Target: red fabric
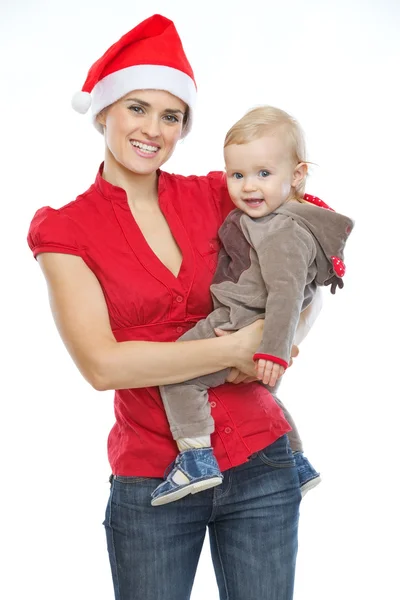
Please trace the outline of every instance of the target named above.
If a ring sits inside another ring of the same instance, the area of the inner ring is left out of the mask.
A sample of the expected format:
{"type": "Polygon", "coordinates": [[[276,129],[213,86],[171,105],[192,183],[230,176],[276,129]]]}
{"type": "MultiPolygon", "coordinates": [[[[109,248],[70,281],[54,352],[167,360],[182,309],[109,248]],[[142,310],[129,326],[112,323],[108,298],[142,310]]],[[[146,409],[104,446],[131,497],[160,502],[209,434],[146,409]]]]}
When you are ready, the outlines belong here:
{"type": "MultiPolygon", "coordinates": [[[[223,174],[216,172],[204,177],[184,177],[161,172],[159,179],[159,204],[184,255],[178,279],[159,261],[147,244],[131,214],[124,191],[106,182],[99,172],[93,186],[76,200],[57,210],[45,206],[34,215],[27,240],[35,256],[42,252],[59,252],[81,256],[96,275],[103,289],[109,312],[111,326],[117,341],[136,340],[173,341],[211,311],[212,305],[209,289],[216,264],[219,247],[217,233],[223,220],[233,207],[228,195],[223,174]]],[[[115,423],[108,438],[108,453],[112,472],[119,475],[162,477],[166,466],[176,458],[177,448],[171,435],[157,387],[115,391],[115,423]]],[[[280,409],[266,389],[256,382],[251,384],[226,384],[210,391],[211,410],[216,423],[216,430],[212,437],[212,442],[219,465],[224,470],[245,462],[248,456],[270,444],[290,429],[280,409]]]]}
{"type": "Polygon", "coordinates": [[[345,266],[343,262],[340,258],[335,256],[331,256],[331,260],[332,262],[333,268],[337,276],[342,277],[345,275],[345,270],[346,270],[345,266]]]}
{"type": "Polygon", "coordinates": [[[160,15],[156,14],[148,18],[124,35],[105,52],[102,57],[93,64],[89,71],[82,90],[90,93],[95,85],[107,75],[128,67],[139,65],[160,65],[174,68],[185,73],[195,82],[193,71],[184,51],[179,35],[172,21],[160,15]]]}
{"type": "Polygon", "coordinates": [[[288,367],[288,363],[282,359],[278,357],[272,355],[261,353],[257,353],[253,355],[253,360],[257,360],[262,359],[262,360],[271,361],[282,366],[286,369],[288,367]]]}
{"type": "Polygon", "coordinates": [[[333,209],[323,201],[319,198],[317,197],[306,193],[303,197],[307,202],[311,203],[326,209],[333,211],[333,209]]]}

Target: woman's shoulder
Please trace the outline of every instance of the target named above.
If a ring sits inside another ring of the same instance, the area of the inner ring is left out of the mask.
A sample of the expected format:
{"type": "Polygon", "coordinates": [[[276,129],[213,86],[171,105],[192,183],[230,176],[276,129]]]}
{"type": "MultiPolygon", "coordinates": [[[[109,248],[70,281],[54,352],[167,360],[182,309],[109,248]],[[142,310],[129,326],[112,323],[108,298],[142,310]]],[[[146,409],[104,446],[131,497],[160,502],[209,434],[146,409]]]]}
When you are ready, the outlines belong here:
{"type": "Polygon", "coordinates": [[[222,171],[212,171],[205,175],[185,175],[170,173],[166,171],[162,171],[162,176],[167,183],[186,186],[198,186],[205,185],[207,186],[214,185],[223,187],[226,186],[225,175],[222,171]]]}
{"type": "Polygon", "coordinates": [[[88,201],[88,192],[58,208],[54,208],[50,206],[44,206],[36,210],[30,223],[27,238],[27,242],[35,257],[41,252],[58,252],[78,255],[82,255],[81,245],[79,241],[79,233],[80,229],[78,224],[82,221],[83,214],[89,211],[90,207],[88,201]]]}
{"type": "Polygon", "coordinates": [[[194,175],[179,175],[162,171],[165,184],[173,188],[179,188],[196,195],[205,202],[209,198],[216,208],[222,221],[226,216],[234,207],[228,193],[225,173],[221,171],[212,171],[207,174],[202,176],[194,175]]]}

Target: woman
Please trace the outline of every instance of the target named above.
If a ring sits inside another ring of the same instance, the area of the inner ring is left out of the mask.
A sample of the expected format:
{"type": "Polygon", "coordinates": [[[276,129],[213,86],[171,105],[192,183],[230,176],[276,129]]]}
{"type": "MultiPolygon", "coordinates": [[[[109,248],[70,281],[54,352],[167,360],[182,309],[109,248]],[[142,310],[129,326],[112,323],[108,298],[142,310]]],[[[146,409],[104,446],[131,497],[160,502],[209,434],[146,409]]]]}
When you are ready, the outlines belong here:
{"type": "Polygon", "coordinates": [[[159,171],[190,127],[196,89],[194,77],[172,21],[155,14],[120,39],[90,70],[83,89],[74,100],[74,106],[84,113],[91,101],[95,126],[105,134],[105,157],[92,188],[58,211],[46,206],[36,213],[27,238],[47,280],[53,314],[63,341],[83,376],[98,390],[114,389],[116,422],[107,441],[112,472],[110,497],[106,512],[105,525],[116,600],[188,600],[207,525],[210,533],[212,555],[221,598],[254,600],[261,598],[287,600],[292,599],[297,542],[298,511],[301,495],[294,461],[286,434],[291,429],[269,392],[254,380],[253,354],[261,339],[261,321],[231,335],[205,340],[175,343],[176,339],[211,311],[210,285],[218,251],[218,228],[232,207],[221,173],[212,173],[205,177],[181,177],[159,171]],[[196,377],[233,366],[230,379],[241,385],[226,384],[209,393],[216,426],[213,444],[225,481],[218,488],[184,498],[181,502],[153,509],[149,497],[176,453],[157,387],[196,377]]]}

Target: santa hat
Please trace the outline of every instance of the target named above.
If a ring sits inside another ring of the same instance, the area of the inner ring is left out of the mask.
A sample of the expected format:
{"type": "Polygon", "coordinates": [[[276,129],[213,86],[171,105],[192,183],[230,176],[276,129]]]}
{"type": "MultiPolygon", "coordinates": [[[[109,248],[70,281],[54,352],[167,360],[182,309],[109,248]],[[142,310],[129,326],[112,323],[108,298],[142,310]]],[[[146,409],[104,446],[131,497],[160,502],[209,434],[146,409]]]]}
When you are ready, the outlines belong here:
{"type": "Polygon", "coordinates": [[[91,67],[81,91],[76,93],[72,99],[72,106],[78,112],[85,114],[91,105],[94,125],[100,132],[103,128],[96,122],[96,117],[99,112],[133,90],[148,89],[164,90],[183,100],[190,108],[183,136],[187,134],[191,127],[192,113],[196,97],[196,85],[192,69],[185,54],[180,38],[172,21],[160,15],[156,14],[143,21],[114,44],[91,67]]]}

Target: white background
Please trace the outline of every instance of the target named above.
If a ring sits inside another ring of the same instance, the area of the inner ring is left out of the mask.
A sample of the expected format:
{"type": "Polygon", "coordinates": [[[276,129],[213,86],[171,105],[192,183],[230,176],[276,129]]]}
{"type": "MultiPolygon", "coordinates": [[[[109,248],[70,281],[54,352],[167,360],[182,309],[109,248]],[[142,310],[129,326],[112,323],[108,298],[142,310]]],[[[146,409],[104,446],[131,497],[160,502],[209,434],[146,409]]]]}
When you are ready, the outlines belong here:
{"type": "MultiPolygon", "coordinates": [[[[1,86],[1,188],[2,304],[1,485],[1,596],[8,600],[34,598],[45,600],[110,600],[113,596],[102,521],[109,489],[106,438],[113,423],[112,392],[94,392],[76,370],[55,330],[48,305],[45,281],[25,242],[29,223],[36,209],[46,204],[56,208],[68,202],[92,183],[103,154],[103,140],[85,117],[70,109],[70,98],[82,85],[89,67],[113,42],[143,19],[158,11],[175,21],[198,81],[199,99],[193,132],[180,146],[165,169],[173,172],[202,174],[223,167],[222,146],[226,129],[250,107],[269,102],[297,116],[307,135],[310,161],[315,162],[307,189],[357,221],[346,250],[347,271],[344,290],[333,297],[326,290],[324,310],[282,385],[281,395],[294,414],[305,442],[306,452],[323,476],[323,483],[306,497],[302,505],[296,600],[398,598],[398,441],[399,399],[397,350],[399,334],[397,289],[399,221],[399,56],[400,6],[397,0],[205,1],[68,0],[1,0],[0,26],[1,86]]],[[[206,544],[192,596],[193,600],[218,598],[206,544]]]]}

